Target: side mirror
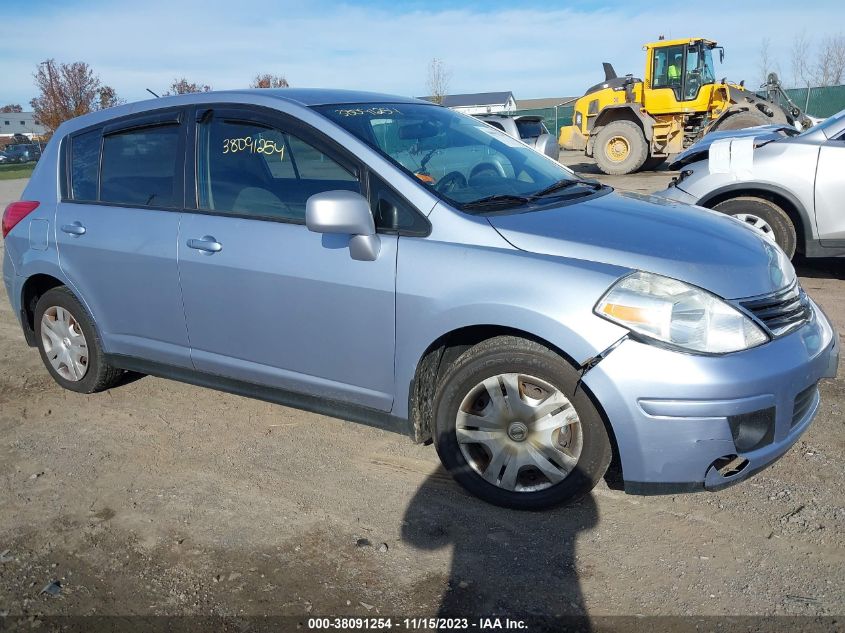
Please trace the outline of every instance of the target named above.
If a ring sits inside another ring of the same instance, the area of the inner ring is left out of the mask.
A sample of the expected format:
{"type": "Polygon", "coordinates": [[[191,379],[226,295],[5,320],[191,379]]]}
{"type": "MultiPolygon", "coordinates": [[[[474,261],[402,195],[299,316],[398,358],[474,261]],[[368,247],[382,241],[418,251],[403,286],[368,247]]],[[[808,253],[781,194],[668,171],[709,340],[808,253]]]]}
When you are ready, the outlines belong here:
{"type": "Polygon", "coordinates": [[[351,258],[361,261],[374,261],[380,252],[380,237],[376,235],[374,220],[367,201],[361,194],[344,190],[334,190],[313,195],[306,201],[306,225],[309,231],[328,234],[350,234],[349,246],[351,258]]]}

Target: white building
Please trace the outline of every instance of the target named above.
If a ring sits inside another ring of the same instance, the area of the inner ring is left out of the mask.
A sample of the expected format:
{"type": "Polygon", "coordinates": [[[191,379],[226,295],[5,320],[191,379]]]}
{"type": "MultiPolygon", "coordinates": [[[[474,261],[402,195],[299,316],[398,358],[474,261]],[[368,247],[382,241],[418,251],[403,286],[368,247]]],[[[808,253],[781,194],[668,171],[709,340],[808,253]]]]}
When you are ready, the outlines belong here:
{"type": "MultiPolygon", "coordinates": [[[[442,99],[442,105],[451,109],[467,114],[472,115],[498,113],[512,113],[516,108],[516,102],[512,92],[502,92],[480,93],[467,94],[445,95],[442,99]]],[[[428,100],[432,100],[432,97],[423,97],[428,100]]]]}
{"type": "Polygon", "coordinates": [[[31,139],[35,136],[43,136],[47,131],[45,127],[36,121],[35,116],[33,112],[0,112],[0,138],[4,139],[8,139],[12,137],[16,134],[21,134],[31,139]]]}

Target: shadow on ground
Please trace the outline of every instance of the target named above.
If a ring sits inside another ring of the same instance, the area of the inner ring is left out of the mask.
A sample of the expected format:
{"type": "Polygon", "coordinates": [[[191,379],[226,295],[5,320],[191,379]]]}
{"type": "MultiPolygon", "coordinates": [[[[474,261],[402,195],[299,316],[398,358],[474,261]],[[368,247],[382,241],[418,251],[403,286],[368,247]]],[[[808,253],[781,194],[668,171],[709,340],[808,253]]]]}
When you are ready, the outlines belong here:
{"type": "Polygon", "coordinates": [[[493,507],[465,494],[444,496],[442,482],[445,473],[435,473],[428,478],[416,493],[405,514],[402,531],[403,540],[412,547],[427,551],[448,548],[453,549],[448,585],[441,599],[438,617],[477,615],[485,617],[500,616],[540,618],[549,621],[555,618],[586,615],[576,562],[576,541],[579,533],[598,525],[598,511],[594,498],[589,495],[573,505],[542,513],[509,511],[493,507]]]}
{"type": "Polygon", "coordinates": [[[799,276],[810,278],[816,278],[845,279],[845,258],[816,258],[810,259],[806,258],[801,255],[796,254],[794,258],[793,263],[799,276]]]}

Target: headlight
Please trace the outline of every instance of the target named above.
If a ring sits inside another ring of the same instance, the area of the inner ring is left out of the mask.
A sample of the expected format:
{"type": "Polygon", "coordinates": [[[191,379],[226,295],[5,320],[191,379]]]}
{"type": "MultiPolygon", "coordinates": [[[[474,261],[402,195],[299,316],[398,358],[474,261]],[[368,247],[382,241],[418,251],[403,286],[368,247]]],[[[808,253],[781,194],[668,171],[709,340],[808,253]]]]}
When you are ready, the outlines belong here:
{"type": "Polygon", "coordinates": [[[680,281],[647,272],[636,272],[616,282],[594,308],[596,313],[640,335],[689,351],[705,353],[727,353],[751,348],[766,342],[769,338],[753,321],[723,300],[708,292],[680,281]]]}

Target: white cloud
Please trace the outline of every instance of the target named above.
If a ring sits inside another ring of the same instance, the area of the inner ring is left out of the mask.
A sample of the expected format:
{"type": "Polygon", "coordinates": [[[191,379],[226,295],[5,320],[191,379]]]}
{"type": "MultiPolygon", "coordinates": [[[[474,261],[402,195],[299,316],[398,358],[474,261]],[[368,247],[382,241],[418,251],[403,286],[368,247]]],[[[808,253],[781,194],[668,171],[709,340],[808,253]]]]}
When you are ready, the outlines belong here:
{"type": "Polygon", "coordinates": [[[64,8],[5,17],[0,52],[5,77],[0,101],[28,102],[33,95],[32,73],[39,61],[51,57],[61,61],[83,60],[90,63],[103,80],[129,101],[146,97],[145,87],[162,92],[174,78],[183,76],[221,89],[245,86],[256,72],[284,73],[293,86],[356,88],[410,95],[424,94],[427,63],[435,56],[444,60],[452,72],[451,92],[512,90],[518,98],[580,94],[602,78],[601,61],[612,61],[619,73],[643,74],[642,44],[663,32],[667,37],[702,36],[716,39],[727,47],[725,63],[717,72],[734,80],[757,81],[757,59],[761,38],[770,37],[782,68],[789,68],[788,51],[794,32],[824,23],[839,12],[831,1],[802,6],[800,12],[784,3],[703,5],[681,4],[596,10],[553,8],[464,9],[417,11],[344,5],[287,3],[264,0],[229,2],[148,0],[143,3],[64,4],[64,8]]]}

